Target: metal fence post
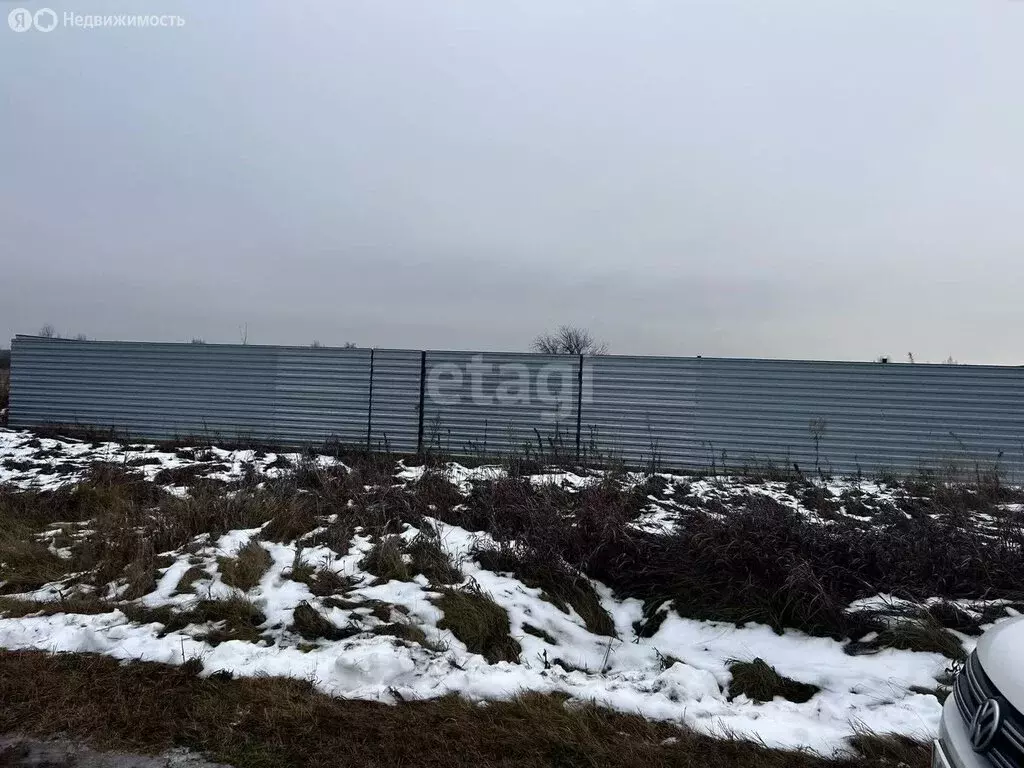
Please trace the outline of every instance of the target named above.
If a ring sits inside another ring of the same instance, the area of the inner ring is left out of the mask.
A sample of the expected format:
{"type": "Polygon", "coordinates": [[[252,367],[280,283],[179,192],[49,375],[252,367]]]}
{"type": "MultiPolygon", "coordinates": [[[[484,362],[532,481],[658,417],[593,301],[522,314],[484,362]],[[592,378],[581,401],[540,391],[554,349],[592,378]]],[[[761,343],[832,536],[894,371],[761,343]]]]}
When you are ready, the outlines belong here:
{"type": "Polygon", "coordinates": [[[374,358],[375,350],[371,347],[370,354],[369,381],[369,396],[366,443],[367,451],[371,450],[372,444],[372,426],[373,404],[374,365],[374,358]]]}
{"type": "Polygon", "coordinates": [[[426,351],[421,351],[420,387],[419,394],[418,421],[417,454],[422,454],[423,450],[424,426],[424,412],[426,377],[426,351]]]}
{"type": "Polygon", "coordinates": [[[584,357],[581,353],[579,356],[579,363],[577,381],[577,412],[576,435],[575,446],[576,462],[580,463],[581,441],[582,411],[583,373],[584,357]]]}

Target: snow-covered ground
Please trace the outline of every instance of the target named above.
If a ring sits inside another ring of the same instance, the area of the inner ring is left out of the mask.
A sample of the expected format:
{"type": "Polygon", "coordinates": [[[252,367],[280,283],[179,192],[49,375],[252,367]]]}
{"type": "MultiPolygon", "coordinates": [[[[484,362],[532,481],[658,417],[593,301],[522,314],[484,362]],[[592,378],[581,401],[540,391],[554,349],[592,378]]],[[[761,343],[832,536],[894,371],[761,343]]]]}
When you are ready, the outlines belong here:
{"type": "MultiPolygon", "coordinates": [[[[592,634],[575,610],[563,611],[511,576],[484,570],[471,554],[484,535],[430,519],[443,548],[462,572],[465,584],[475,584],[508,612],[512,635],[522,646],[518,662],[489,663],[437,624],[444,616],[435,603],[440,593],[424,577],[381,583],[359,565],[374,541],[357,532],[346,552],[300,541],[282,544],[259,540],[260,528],[232,531],[214,540],[199,538],[189,547],[170,552],[155,589],[138,601],[150,608],[173,606],[184,609],[199,600],[238,594],[221,579],[217,559],[235,555],[250,541],[259,541],[273,559],[270,568],[247,595],[266,616],[259,643],[232,640],[213,645],[200,638],[210,627],[194,625],[163,634],[161,624],[134,624],[119,610],[90,615],[64,613],[0,619],[0,648],[102,653],[118,658],[178,664],[198,657],[206,674],[227,670],[237,675],[272,675],[308,679],[327,694],[387,702],[437,697],[454,692],[478,701],[511,697],[521,691],[560,692],[622,711],[688,725],[701,732],[759,739],[769,746],[805,748],[827,755],[843,750],[845,737],[864,729],[928,739],[936,734],[942,706],[934,695],[914,691],[933,690],[951,662],[940,654],[884,649],[868,655],[847,655],[843,643],[790,631],[780,634],[754,623],[743,626],[682,618],[671,612],[652,637],[639,637],[633,625],[642,618],[640,601],[616,598],[602,584],[593,584],[615,627],[617,638],[592,634]],[[781,698],[763,704],[728,694],[731,661],[761,658],[783,675],[821,688],[808,702],[798,704],[781,698]],[[307,642],[289,629],[295,607],[305,601],[339,627],[360,630],[344,640],[307,642]],[[298,562],[329,569],[354,581],[341,606],[287,576],[298,562]],[[410,623],[424,631],[425,645],[372,632],[388,623],[410,623]],[[198,565],[205,572],[184,595],[175,591],[183,574],[198,565]]],[[[51,489],[79,480],[93,461],[130,464],[147,478],[199,462],[217,467],[206,476],[232,482],[252,472],[269,477],[283,471],[277,455],[207,449],[162,452],[146,445],[92,444],[36,437],[30,433],[0,430],[0,482],[21,489],[51,489]]],[[[672,530],[672,506],[654,499],[637,524],[651,531],[672,530]]],[[[736,492],[739,482],[728,478],[670,480],[690,482],[696,493],[725,496],[736,492]]],[[[501,472],[497,467],[468,468],[451,465],[449,479],[463,486],[501,472]]],[[[590,479],[567,472],[533,477],[533,481],[580,485],[590,479]]],[[[45,601],[60,600],[62,585],[54,584],[17,598],[45,601]]],[[[835,495],[854,487],[883,499],[886,489],[834,480],[835,495]]],[[[758,491],[790,504],[784,483],[763,483],[758,491]]],[[[396,482],[417,479],[423,468],[397,467],[396,482]]],[[[409,542],[419,531],[407,525],[401,537],[409,542]]]]}

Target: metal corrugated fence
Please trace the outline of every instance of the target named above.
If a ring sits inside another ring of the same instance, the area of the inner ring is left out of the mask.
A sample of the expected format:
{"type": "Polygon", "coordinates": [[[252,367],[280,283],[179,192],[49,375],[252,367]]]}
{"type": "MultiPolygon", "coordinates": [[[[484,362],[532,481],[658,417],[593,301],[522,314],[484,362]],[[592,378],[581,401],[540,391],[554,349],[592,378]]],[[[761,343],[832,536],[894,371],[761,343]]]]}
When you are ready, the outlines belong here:
{"type": "Polygon", "coordinates": [[[889,470],[902,473],[945,466],[1000,468],[1015,477],[1024,476],[1024,369],[1015,367],[608,356],[588,357],[498,353],[77,341],[18,336],[12,345],[10,426],[76,425],[109,428],[143,439],[202,436],[249,439],[295,445],[331,440],[407,452],[434,447],[451,453],[492,456],[524,449],[559,457],[620,458],[633,465],[655,464],[665,468],[741,468],[767,462],[840,472],[889,470]]]}
{"type": "Polygon", "coordinates": [[[575,453],[579,398],[579,357],[514,353],[426,352],[426,376],[424,390],[424,444],[447,452],[463,452],[485,456],[506,453],[528,446],[537,453],[561,455],[575,453]]]}

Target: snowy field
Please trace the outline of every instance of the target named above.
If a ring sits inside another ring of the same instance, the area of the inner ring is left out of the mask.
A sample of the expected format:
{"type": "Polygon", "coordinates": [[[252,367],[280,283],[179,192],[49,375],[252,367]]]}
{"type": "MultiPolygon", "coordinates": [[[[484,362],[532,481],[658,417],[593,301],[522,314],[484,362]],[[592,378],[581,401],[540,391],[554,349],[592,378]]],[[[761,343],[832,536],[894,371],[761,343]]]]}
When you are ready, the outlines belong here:
{"type": "MultiPolygon", "coordinates": [[[[408,579],[383,580],[366,569],[379,535],[357,528],[345,546],[326,544],[323,534],[343,513],[327,510],[315,527],[288,541],[267,540],[266,525],[196,536],[184,546],[156,554],[153,587],[142,595],[129,595],[124,579],[93,585],[73,573],[29,591],[13,593],[0,581],[1,600],[44,603],[48,609],[0,619],[0,648],[101,653],[120,659],[178,663],[200,659],[204,675],[225,671],[241,676],[272,675],[309,680],[329,695],[388,702],[433,698],[454,692],[476,701],[508,698],[522,691],[561,692],[573,699],[685,725],[707,734],[757,739],[772,747],[805,748],[826,756],[843,752],[848,736],[864,730],[928,739],[936,736],[941,708],[936,694],[954,662],[940,653],[885,648],[852,656],[848,642],[750,623],[744,625],[688,619],[669,609],[655,632],[640,632],[645,606],[636,598],[617,598],[609,588],[591,579],[592,588],[614,625],[614,635],[593,633],[572,606],[564,607],[507,573],[484,569],[475,555],[490,537],[424,514],[420,527],[403,522],[394,532],[405,546],[426,538],[437,542],[459,574],[456,583],[442,586],[411,570],[408,579]],[[439,603],[445,589],[478,589],[508,613],[509,635],[518,643],[518,658],[490,663],[448,628],[439,603]],[[251,639],[219,639],[208,621],[169,629],[156,619],[173,610],[187,616],[200,601],[228,601],[244,596],[260,617],[251,639]],[[730,692],[732,663],[762,659],[783,676],[819,689],[803,704],[780,697],[762,703],[730,692]],[[256,546],[267,554],[256,584],[244,590],[225,582],[224,565],[256,546]],[[312,638],[297,629],[296,608],[312,608],[333,630],[312,638]],[[340,586],[330,594],[295,574],[333,572],[340,586]],[[71,597],[102,600],[96,613],[74,613],[71,597]]],[[[122,466],[180,499],[188,499],[196,477],[219,483],[227,495],[244,482],[250,489],[283,476],[299,465],[344,473],[344,463],[334,458],[200,448],[159,451],[155,446],[76,442],[0,430],[0,482],[11,495],[65,488],[84,480],[95,463],[122,466]]],[[[753,490],[827,524],[836,515],[862,520],[871,504],[887,502],[889,490],[875,483],[833,480],[819,484],[837,499],[856,486],[859,505],[822,515],[789,492],[785,482],[759,482],[753,490]]],[[[750,484],[735,478],[664,477],[667,488],[686,486],[690,498],[724,511],[738,492],[752,493],[750,484]]],[[[57,521],[33,535],[56,557],[70,561],[77,543],[93,535],[90,520],[57,521]]],[[[679,523],[671,492],[650,496],[632,526],[651,535],[670,535],[679,523]]],[[[450,463],[440,471],[466,495],[475,483],[503,475],[500,466],[469,468],[450,463]]],[[[531,482],[577,488],[600,481],[599,475],[552,472],[530,477],[531,482]]],[[[425,468],[396,463],[391,481],[396,489],[418,481],[425,468]]],[[[966,652],[977,638],[953,632],[966,652]]],[[[640,483],[647,478],[631,474],[625,482],[640,483]]],[[[874,603],[893,603],[882,594],[874,603]]]]}

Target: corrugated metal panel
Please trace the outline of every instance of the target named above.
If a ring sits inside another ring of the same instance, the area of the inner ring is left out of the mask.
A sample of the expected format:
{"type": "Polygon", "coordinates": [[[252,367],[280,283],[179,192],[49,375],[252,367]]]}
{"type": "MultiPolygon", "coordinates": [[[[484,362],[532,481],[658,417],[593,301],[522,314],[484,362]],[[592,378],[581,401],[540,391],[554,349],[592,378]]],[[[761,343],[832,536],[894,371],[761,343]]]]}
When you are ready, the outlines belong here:
{"type": "Polygon", "coordinates": [[[394,350],[379,350],[374,350],[373,367],[371,445],[376,450],[390,450],[400,452],[415,452],[417,449],[421,368],[422,353],[418,351],[394,350]]]}
{"type": "Polygon", "coordinates": [[[75,424],[117,429],[137,437],[164,439],[187,435],[235,436],[274,433],[274,384],[277,352],[274,348],[212,345],[86,342],[18,337],[12,345],[12,380],[10,425],[16,427],[49,424],[75,424]]]}
{"type": "Polygon", "coordinates": [[[369,377],[369,350],[261,346],[77,341],[16,337],[12,346],[13,357],[10,426],[23,427],[52,424],[112,427],[137,438],[158,439],[192,436],[257,438],[264,441],[302,444],[332,439],[347,443],[365,442],[368,413],[369,377]]]}
{"type": "Polygon", "coordinates": [[[19,337],[13,343],[9,424],[15,428],[65,423],[114,428],[136,437],[158,439],[180,436],[252,437],[270,442],[304,444],[328,439],[411,452],[418,446],[421,379],[424,384],[423,444],[458,454],[496,455],[528,445],[574,455],[578,433],[584,455],[619,456],[635,466],[655,461],[666,467],[739,467],[767,462],[842,472],[888,470],[907,472],[953,463],[963,467],[1000,465],[1018,478],[1024,476],[1024,369],[1014,367],[923,365],[683,358],[586,357],[581,391],[579,357],[455,352],[426,352],[426,377],[421,377],[421,352],[396,350],[347,350],[327,348],[92,342],[19,337]]]}
{"type": "Polygon", "coordinates": [[[695,432],[706,448],[706,457],[735,466],[753,461],[798,462],[803,468],[819,466],[838,472],[885,469],[904,473],[951,463],[969,467],[978,462],[988,467],[998,462],[1019,473],[1024,459],[1024,369],[990,366],[926,365],[754,360],[701,359],[699,363],[695,432]]]}
{"type": "Polygon", "coordinates": [[[585,358],[581,427],[581,438],[584,456],[618,458],[630,464],[640,465],[666,460],[677,466],[699,464],[700,446],[693,427],[696,414],[697,369],[699,360],[679,358],[601,356],[585,358]]]}
{"type": "Polygon", "coordinates": [[[370,349],[289,347],[279,349],[274,392],[274,418],[276,439],[282,442],[303,444],[335,439],[341,443],[365,445],[369,423],[370,365],[370,349]]]}
{"type": "Polygon", "coordinates": [[[424,406],[424,445],[450,452],[488,456],[520,449],[525,444],[549,454],[555,450],[575,454],[578,395],[578,357],[506,353],[430,352],[426,356],[427,371],[424,406]]]}

